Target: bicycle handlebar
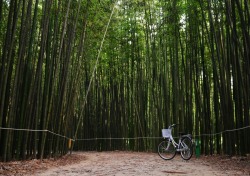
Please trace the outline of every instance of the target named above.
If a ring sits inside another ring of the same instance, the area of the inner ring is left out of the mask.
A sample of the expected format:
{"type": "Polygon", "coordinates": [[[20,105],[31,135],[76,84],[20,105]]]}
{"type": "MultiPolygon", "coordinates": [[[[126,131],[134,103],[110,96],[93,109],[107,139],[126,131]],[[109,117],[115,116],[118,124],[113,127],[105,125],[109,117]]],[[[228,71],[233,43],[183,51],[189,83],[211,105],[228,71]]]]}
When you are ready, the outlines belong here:
{"type": "Polygon", "coordinates": [[[169,126],[169,128],[173,128],[178,125],[180,124],[173,124],[169,126]]]}

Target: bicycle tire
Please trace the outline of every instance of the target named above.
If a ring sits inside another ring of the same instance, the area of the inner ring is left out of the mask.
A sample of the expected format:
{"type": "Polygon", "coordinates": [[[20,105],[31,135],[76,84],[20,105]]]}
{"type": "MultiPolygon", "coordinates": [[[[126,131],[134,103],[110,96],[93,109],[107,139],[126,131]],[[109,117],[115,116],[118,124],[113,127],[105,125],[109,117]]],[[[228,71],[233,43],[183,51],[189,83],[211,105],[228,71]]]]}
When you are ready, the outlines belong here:
{"type": "Polygon", "coordinates": [[[188,160],[192,157],[193,153],[193,145],[192,141],[189,137],[186,137],[182,138],[180,145],[180,149],[186,148],[184,149],[186,150],[181,150],[181,156],[184,160],[188,160]]]}
{"type": "Polygon", "coordinates": [[[165,140],[161,142],[158,146],[158,153],[161,158],[165,160],[170,160],[174,158],[176,154],[176,149],[172,142],[168,140],[165,140]]]}

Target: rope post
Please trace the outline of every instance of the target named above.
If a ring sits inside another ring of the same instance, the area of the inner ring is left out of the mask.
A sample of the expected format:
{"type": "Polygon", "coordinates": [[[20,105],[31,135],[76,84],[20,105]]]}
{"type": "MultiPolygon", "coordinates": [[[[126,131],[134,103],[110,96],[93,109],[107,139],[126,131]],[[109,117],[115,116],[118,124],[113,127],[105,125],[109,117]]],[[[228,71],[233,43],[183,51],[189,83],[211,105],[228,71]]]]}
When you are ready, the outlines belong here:
{"type": "Polygon", "coordinates": [[[71,149],[72,143],[72,139],[69,139],[68,142],[68,149],[71,149]]]}
{"type": "Polygon", "coordinates": [[[200,156],[201,151],[200,148],[200,139],[197,137],[196,136],[195,143],[195,150],[196,158],[199,158],[200,156]]]}
{"type": "Polygon", "coordinates": [[[72,153],[74,140],[73,139],[69,139],[69,141],[68,145],[70,152],[70,156],[72,153]]]}

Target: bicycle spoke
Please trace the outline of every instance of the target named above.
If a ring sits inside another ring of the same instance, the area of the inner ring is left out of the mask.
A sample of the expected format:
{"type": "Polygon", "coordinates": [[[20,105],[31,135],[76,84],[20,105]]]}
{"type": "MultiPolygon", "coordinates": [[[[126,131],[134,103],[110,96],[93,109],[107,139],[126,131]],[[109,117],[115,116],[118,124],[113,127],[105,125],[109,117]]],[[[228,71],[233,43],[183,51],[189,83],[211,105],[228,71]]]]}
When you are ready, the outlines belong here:
{"type": "Polygon", "coordinates": [[[184,160],[188,160],[192,157],[193,153],[192,146],[192,140],[190,138],[186,137],[184,137],[181,142],[180,145],[181,156],[184,160]]]}
{"type": "Polygon", "coordinates": [[[159,156],[163,159],[168,160],[172,159],[176,154],[176,151],[174,145],[169,141],[162,141],[158,146],[158,152],[159,156]]]}

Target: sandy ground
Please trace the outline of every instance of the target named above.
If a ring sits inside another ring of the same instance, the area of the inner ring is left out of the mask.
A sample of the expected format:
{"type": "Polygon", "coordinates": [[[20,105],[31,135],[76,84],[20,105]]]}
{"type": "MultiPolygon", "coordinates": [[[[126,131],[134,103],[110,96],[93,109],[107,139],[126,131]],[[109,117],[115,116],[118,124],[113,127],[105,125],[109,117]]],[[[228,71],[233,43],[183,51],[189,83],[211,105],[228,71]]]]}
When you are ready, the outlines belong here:
{"type": "Polygon", "coordinates": [[[250,166],[248,161],[246,162],[246,166],[240,168],[234,165],[236,167],[231,167],[226,163],[236,162],[239,160],[225,159],[224,162],[221,158],[219,161],[215,159],[215,162],[211,161],[211,158],[209,159],[202,157],[197,159],[195,156],[188,161],[185,161],[181,159],[180,155],[176,155],[176,157],[170,161],[166,161],[160,158],[157,153],[124,152],[89,152],[73,153],[81,157],[80,162],[74,163],[68,165],[51,167],[45,170],[41,169],[31,174],[31,175],[44,176],[100,176],[144,176],[150,175],[155,176],[176,175],[209,176],[216,175],[214,176],[235,175],[250,175],[250,173],[248,169],[250,166]],[[244,170],[245,167],[248,170],[244,170]]]}

